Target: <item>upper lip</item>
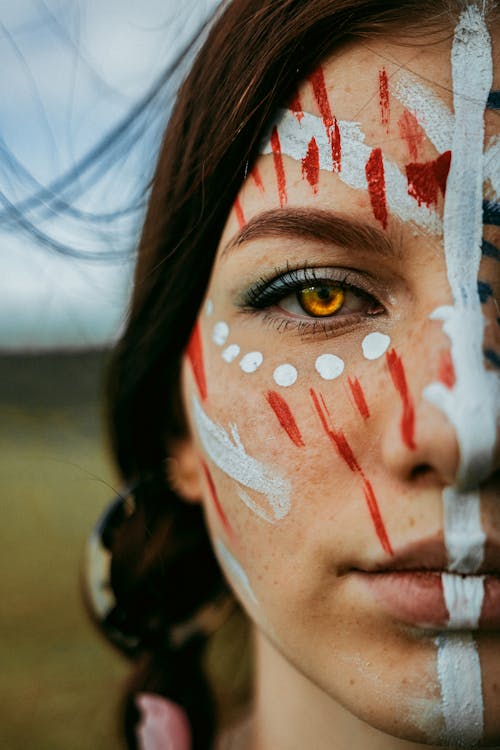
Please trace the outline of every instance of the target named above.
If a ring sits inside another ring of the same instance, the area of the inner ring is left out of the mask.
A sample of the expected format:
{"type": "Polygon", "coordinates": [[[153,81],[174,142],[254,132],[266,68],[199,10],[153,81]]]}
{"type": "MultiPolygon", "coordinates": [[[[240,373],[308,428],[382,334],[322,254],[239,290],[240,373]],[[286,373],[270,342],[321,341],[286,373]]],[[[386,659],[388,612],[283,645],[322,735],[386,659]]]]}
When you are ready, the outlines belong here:
{"type": "MultiPolygon", "coordinates": [[[[395,550],[394,555],[381,561],[376,561],[371,564],[360,566],[358,570],[371,573],[377,573],[403,571],[428,572],[451,572],[448,561],[443,532],[439,532],[433,536],[407,544],[395,550]]],[[[474,575],[500,575],[500,542],[490,539],[486,539],[484,547],[484,561],[478,570],[474,571],[474,575]]]]}

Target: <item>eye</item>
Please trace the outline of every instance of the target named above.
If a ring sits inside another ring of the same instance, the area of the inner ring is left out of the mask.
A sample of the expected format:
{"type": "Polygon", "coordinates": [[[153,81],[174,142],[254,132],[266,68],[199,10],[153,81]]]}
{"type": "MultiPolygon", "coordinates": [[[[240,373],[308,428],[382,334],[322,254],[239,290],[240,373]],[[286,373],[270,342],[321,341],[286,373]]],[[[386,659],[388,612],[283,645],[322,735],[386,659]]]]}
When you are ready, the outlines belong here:
{"type": "Polygon", "coordinates": [[[300,289],[294,294],[286,296],[278,303],[278,307],[294,314],[306,314],[315,318],[326,318],[341,312],[360,312],[366,305],[366,301],[361,292],[356,293],[354,289],[345,287],[338,283],[328,282],[321,282],[300,289]]]}

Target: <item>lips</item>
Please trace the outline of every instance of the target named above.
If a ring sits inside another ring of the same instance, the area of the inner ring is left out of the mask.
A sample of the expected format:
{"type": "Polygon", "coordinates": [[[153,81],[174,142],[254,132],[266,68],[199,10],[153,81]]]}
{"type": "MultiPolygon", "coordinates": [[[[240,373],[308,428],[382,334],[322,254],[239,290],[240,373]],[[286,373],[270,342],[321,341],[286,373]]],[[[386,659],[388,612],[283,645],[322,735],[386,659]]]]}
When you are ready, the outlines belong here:
{"type": "Polygon", "coordinates": [[[350,571],[355,578],[382,611],[400,622],[422,628],[460,630],[500,630],[500,546],[490,540],[485,547],[485,561],[478,572],[470,575],[464,575],[447,571],[447,556],[441,533],[430,539],[415,543],[400,549],[390,559],[350,571]]]}

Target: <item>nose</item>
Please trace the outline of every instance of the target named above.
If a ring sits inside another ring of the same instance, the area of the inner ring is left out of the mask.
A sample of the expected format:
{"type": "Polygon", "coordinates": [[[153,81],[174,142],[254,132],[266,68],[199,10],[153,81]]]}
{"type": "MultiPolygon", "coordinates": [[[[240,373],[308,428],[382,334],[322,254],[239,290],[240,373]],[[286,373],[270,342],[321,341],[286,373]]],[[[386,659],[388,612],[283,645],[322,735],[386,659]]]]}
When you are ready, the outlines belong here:
{"type": "MultiPolygon", "coordinates": [[[[491,400],[482,389],[498,386],[498,377],[492,371],[484,370],[485,382],[456,382],[450,353],[441,350],[439,354],[429,352],[432,364],[429,368],[427,357],[421,372],[421,377],[403,384],[403,390],[407,390],[406,402],[394,399],[391,404],[382,442],[382,459],[386,467],[403,482],[412,481],[423,476],[441,486],[453,486],[462,492],[477,487],[500,469],[500,425],[496,424],[495,415],[487,412],[492,407],[491,400]],[[427,386],[421,383],[427,379],[427,386]]],[[[389,356],[388,361],[391,370],[391,360],[389,356]]]]}

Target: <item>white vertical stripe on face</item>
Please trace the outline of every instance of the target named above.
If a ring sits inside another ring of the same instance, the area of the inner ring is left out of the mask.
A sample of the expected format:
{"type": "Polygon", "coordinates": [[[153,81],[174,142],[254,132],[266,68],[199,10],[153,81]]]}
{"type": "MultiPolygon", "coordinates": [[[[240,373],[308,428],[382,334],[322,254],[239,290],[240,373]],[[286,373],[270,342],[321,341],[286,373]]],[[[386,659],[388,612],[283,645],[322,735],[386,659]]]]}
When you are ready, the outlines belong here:
{"type": "Polygon", "coordinates": [[[245,501],[248,506],[261,517],[270,522],[284,518],[291,509],[291,487],[290,482],[280,475],[269,466],[248,455],[242,443],[235,425],[231,426],[231,435],[221,426],[212,421],[202,407],[197,397],[193,394],[192,398],[193,416],[197,433],[204,450],[213,463],[227,475],[247,488],[265,496],[271,509],[261,508],[246,493],[242,493],[251,503],[245,501]]]}
{"type": "Polygon", "coordinates": [[[448,555],[448,568],[449,572],[466,573],[477,573],[484,560],[484,547],[486,536],[482,527],[480,509],[480,500],[478,490],[460,492],[452,487],[446,487],[443,492],[445,542],[448,555]]]}
{"type": "Polygon", "coordinates": [[[437,652],[437,666],[442,695],[442,706],[444,723],[443,744],[458,748],[475,746],[481,739],[483,734],[483,714],[482,683],[480,661],[475,642],[470,633],[447,633],[436,638],[437,652]]]}
{"type": "Polygon", "coordinates": [[[470,576],[464,577],[456,574],[442,573],[442,583],[445,602],[449,615],[449,628],[457,630],[476,629],[478,625],[484,599],[484,576],[470,576]]]}
{"type": "MultiPolygon", "coordinates": [[[[455,429],[460,452],[460,460],[456,482],[459,489],[451,488],[443,492],[445,541],[451,564],[465,572],[476,571],[484,554],[484,540],[481,536],[479,493],[466,489],[478,485],[491,469],[496,437],[499,385],[496,375],[485,369],[482,349],[485,323],[478,291],[478,274],[481,257],[483,182],[484,117],[487,99],[492,83],[492,66],[491,43],[484,19],[477,8],[471,4],[461,15],[455,31],[451,55],[453,82],[454,119],[451,166],[448,178],[444,211],[444,244],[447,273],[454,305],[440,307],[431,317],[443,321],[443,331],[449,336],[456,383],[450,390],[441,383],[434,383],[425,389],[424,396],[444,413],[455,429]]],[[[471,633],[443,634],[437,641],[438,651],[437,657],[446,743],[460,747],[476,744],[482,737],[484,729],[481,665],[476,645],[471,633]]],[[[481,577],[467,581],[443,575],[443,588],[452,626],[476,627],[485,593],[481,577]]]]}

